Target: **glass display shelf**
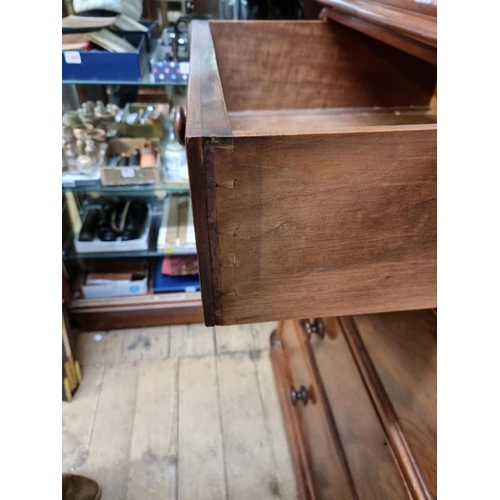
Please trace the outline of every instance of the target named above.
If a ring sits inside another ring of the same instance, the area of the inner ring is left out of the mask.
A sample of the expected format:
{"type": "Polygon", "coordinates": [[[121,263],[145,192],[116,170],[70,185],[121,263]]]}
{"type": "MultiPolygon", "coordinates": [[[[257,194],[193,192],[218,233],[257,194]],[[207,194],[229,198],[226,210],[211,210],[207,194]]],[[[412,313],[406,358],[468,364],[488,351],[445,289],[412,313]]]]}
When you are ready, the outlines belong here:
{"type": "Polygon", "coordinates": [[[62,192],[85,193],[117,194],[118,195],[151,194],[155,192],[174,193],[189,193],[189,182],[176,182],[164,181],[157,184],[143,185],[106,186],[99,185],[95,186],[90,186],[62,187],[62,192]]]}
{"type": "Polygon", "coordinates": [[[63,249],[62,260],[65,261],[73,260],[104,259],[136,258],[155,258],[164,257],[168,255],[176,255],[171,253],[167,253],[164,251],[160,251],[155,248],[154,250],[149,250],[121,252],[81,253],[76,252],[72,241],[68,240],[65,251],[63,249]]]}
{"type": "Polygon", "coordinates": [[[175,252],[170,249],[164,250],[158,250],[157,247],[158,234],[162,219],[163,214],[161,208],[163,203],[158,203],[154,208],[153,214],[151,218],[150,229],[148,239],[148,250],[125,251],[81,253],[77,252],[74,246],[74,235],[71,233],[67,235],[63,244],[62,257],[62,261],[92,259],[108,259],[131,258],[151,258],[178,255],[196,254],[196,252],[175,252]]]}
{"type": "Polygon", "coordinates": [[[171,81],[154,81],[152,74],[148,74],[143,80],[131,81],[94,80],[62,80],[62,85],[116,85],[139,86],[144,86],[165,87],[169,86],[176,87],[187,87],[187,80],[171,81]]]}

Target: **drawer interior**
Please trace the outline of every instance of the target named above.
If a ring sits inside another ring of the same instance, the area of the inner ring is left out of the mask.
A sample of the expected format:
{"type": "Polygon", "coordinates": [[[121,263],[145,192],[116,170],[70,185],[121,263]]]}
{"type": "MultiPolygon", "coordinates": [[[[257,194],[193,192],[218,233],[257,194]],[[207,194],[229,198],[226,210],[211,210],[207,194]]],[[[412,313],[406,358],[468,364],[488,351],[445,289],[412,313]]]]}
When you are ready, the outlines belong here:
{"type": "Polygon", "coordinates": [[[251,22],[210,22],[210,28],[228,117],[234,136],[249,134],[327,132],[342,128],[436,123],[436,115],[428,108],[436,82],[436,68],[432,65],[336,23],[326,22],[251,22]]]}

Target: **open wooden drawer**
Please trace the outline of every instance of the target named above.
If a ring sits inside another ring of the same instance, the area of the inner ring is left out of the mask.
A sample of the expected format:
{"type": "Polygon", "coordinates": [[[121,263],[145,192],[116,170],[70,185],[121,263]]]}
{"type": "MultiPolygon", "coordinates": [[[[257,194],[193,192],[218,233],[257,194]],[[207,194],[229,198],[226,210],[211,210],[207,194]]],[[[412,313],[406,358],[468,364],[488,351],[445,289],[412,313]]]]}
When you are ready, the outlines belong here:
{"type": "Polygon", "coordinates": [[[436,307],[436,116],[428,109],[436,83],[436,66],[334,22],[299,21],[197,22],[191,24],[191,57],[185,132],[206,325],[231,324],[306,317],[342,315],[436,307]]]}

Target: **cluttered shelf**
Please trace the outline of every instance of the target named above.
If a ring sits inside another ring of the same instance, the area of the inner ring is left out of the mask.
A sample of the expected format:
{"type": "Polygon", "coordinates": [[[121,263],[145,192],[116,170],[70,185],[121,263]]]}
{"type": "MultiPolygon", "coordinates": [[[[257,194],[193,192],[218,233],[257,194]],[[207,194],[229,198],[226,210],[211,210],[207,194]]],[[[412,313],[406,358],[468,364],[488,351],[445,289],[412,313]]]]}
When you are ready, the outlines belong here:
{"type": "Polygon", "coordinates": [[[144,20],[138,22],[122,14],[114,17],[93,17],[69,16],[62,19],[62,83],[66,85],[110,85],[187,87],[189,68],[187,45],[187,29],[165,28],[160,35],[158,21],[144,20]]]}
{"type": "Polygon", "coordinates": [[[113,201],[103,201],[99,204],[88,206],[82,211],[82,227],[76,235],[71,231],[66,234],[63,242],[62,261],[90,259],[147,258],[186,255],[196,255],[196,249],[192,211],[189,196],[175,195],[167,197],[164,201],[149,202],[137,200],[130,201],[118,199],[113,201]],[[117,234],[116,227],[122,217],[124,220],[122,232],[117,234]]]}

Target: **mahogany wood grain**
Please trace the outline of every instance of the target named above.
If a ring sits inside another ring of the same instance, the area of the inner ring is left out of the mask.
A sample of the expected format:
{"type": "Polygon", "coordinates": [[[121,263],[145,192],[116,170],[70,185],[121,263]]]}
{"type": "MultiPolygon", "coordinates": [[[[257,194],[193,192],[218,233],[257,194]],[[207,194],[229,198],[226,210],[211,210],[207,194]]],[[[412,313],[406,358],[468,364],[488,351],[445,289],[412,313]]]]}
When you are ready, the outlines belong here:
{"type": "Polygon", "coordinates": [[[176,137],[178,141],[181,145],[185,145],[185,138],[186,118],[185,109],[181,106],[177,106],[174,110],[174,128],[176,137]]]}
{"type": "Polygon", "coordinates": [[[407,442],[430,494],[433,498],[437,498],[437,403],[437,367],[436,316],[432,310],[374,315],[355,316],[354,320],[361,339],[394,410],[407,442]]]}
{"type": "Polygon", "coordinates": [[[81,331],[85,331],[108,330],[130,328],[137,328],[180,324],[203,323],[203,310],[201,305],[190,307],[180,307],[163,310],[158,309],[150,311],[144,310],[131,310],[124,312],[116,312],[112,311],[108,312],[102,311],[77,312],[71,315],[79,326],[81,331]]]}
{"type": "Polygon", "coordinates": [[[308,498],[319,500],[332,498],[350,500],[357,500],[358,498],[339,438],[335,422],[329,407],[316,370],[312,363],[308,347],[304,341],[303,333],[297,321],[285,321],[279,323],[277,337],[281,342],[285,358],[285,364],[289,385],[289,391],[293,388],[298,390],[302,385],[306,388],[308,395],[308,401],[306,405],[299,401],[293,407],[289,397],[286,404],[292,407],[292,417],[295,421],[296,433],[294,439],[299,438],[303,453],[298,458],[307,471],[306,477],[310,478],[307,484],[308,498]]]}
{"type": "Polygon", "coordinates": [[[437,17],[437,0],[429,0],[425,1],[419,0],[365,0],[366,2],[379,4],[405,11],[407,11],[410,13],[417,14],[434,17],[437,17]]]}
{"type": "MultiPolygon", "coordinates": [[[[342,333],[333,337],[329,335],[322,339],[315,337],[310,340],[313,360],[317,365],[330,407],[336,421],[342,444],[359,498],[374,500],[399,500],[410,497],[398,464],[394,459],[393,451],[359,372],[344,335],[342,333]]],[[[341,330],[335,318],[328,318],[323,321],[327,331],[341,330]]]]}
{"type": "Polygon", "coordinates": [[[408,11],[369,1],[359,0],[318,0],[329,7],[334,11],[344,15],[351,16],[375,25],[392,32],[398,33],[426,44],[435,47],[437,46],[437,23],[435,17],[419,15],[414,12],[408,11]]]}
{"type": "Polygon", "coordinates": [[[215,59],[215,54],[208,22],[192,21],[190,25],[191,48],[190,63],[190,72],[187,99],[185,139],[189,173],[194,225],[197,245],[198,262],[200,271],[200,285],[203,298],[203,307],[205,323],[209,326],[215,325],[215,310],[218,297],[215,291],[218,280],[218,268],[213,262],[213,253],[216,247],[215,235],[216,231],[216,219],[214,197],[215,188],[210,147],[212,142],[219,145],[224,138],[230,138],[232,134],[215,59]]]}
{"type": "Polygon", "coordinates": [[[216,151],[214,164],[217,218],[215,266],[220,274],[215,288],[220,301],[215,312],[217,323],[228,324],[264,321],[298,317],[314,317],[435,307],[436,303],[436,132],[434,124],[417,126],[356,129],[344,133],[256,137],[234,137],[234,151],[216,151]]]}
{"type": "Polygon", "coordinates": [[[315,21],[255,21],[243,22],[211,21],[210,26],[216,54],[217,65],[228,111],[313,108],[428,105],[435,85],[436,73],[433,66],[386,44],[338,24],[315,21]]]}
{"type": "Polygon", "coordinates": [[[307,464],[307,459],[305,443],[302,436],[299,423],[295,415],[295,409],[290,403],[290,392],[291,382],[286,363],[285,355],[282,342],[278,337],[277,329],[271,335],[270,341],[271,347],[270,354],[277,390],[282,412],[296,480],[298,498],[302,500],[314,500],[314,485],[310,470],[307,464]]]}
{"type": "Polygon", "coordinates": [[[330,19],[350,28],[352,28],[373,38],[397,48],[433,65],[437,65],[437,50],[435,46],[426,44],[415,39],[374,24],[370,23],[358,18],[340,13],[332,9],[325,9],[324,17],[330,19]]]}
{"type": "Polygon", "coordinates": [[[417,108],[343,108],[304,109],[290,110],[266,110],[229,112],[228,116],[232,127],[234,136],[247,135],[263,135],[312,132],[332,132],[341,128],[369,126],[426,124],[436,124],[436,116],[427,107],[417,108]]]}
{"type": "Polygon", "coordinates": [[[103,299],[84,299],[74,300],[69,311],[70,318],[83,331],[108,330],[116,329],[190,323],[198,323],[203,321],[203,311],[200,298],[200,292],[190,294],[166,294],[137,296],[103,299]]]}
{"type": "Polygon", "coordinates": [[[436,299],[435,267],[436,203],[436,127],[433,116],[427,110],[435,85],[435,67],[350,29],[319,22],[277,22],[193,22],[186,130],[186,140],[205,319],[206,325],[243,323],[301,317],[339,315],[434,307],[436,299]],[[240,113],[246,110],[259,111],[270,130],[263,129],[240,113]],[[246,119],[252,130],[233,130],[230,119],[246,119]],[[390,109],[377,110],[363,118],[365,107],[406,109],[398,116],[390,109]],[[344,122],[336,112],[319,108],[343,107],[344,122]],[[278,109],[283,122],[263,114],[278,109]],[[302,290],[314,290],[314,294],[304,294],[302,290]]]}
{"type": "MultiPolygon", "coordinates": [[[[352,317],[344,317],[340,319],[345,335],[371,397],[380,419],[388,436],[396,457],[400,465],[413,499],[418,500],[429,500],[436,497],[430,491],[419,466],[426,468],[428,457],[433,454],[432,448],[427,450],[427,457],[423,456],[424,462],[417,462],[403,428],[398,414],[393,405],[394,400],[388,394],[376,368],[373,363],[360,335],[355,322],[352,317]]],[[[399,360],[387,356],[386,361],[390,366],[395,365],[398,370],[404,369],[399,360]]],[[[415,418],[405,413],[404,418],[409,417],[409,426],[415,425],[415,418]]],[[[379,332],[383,337],[388,328],[383,326],[380,330],[380,321],[377,326],[379,332]]],[[[380,337],[376,340],[384,345],[385,339],[380,337]]],[[[412,393],[401,396],[408,401],[412,393]]],[[[399,379],[395,378],[393,382],[394,386],[399,384],[399,379]]],[[[405,360],[411,362],[411,351],[405,360]]],[[[412,391],[418,391],[418,386],[414,386],[412,391]]],[[[399,317],[404,317],[406,313],[401,313],[399,317]]],[[[429,394],[423,394],[425,398],[429,394]]],[[[372,315],[371,319],[377,316],[372,315]]]]}
{"type": "Polygon", "coordinates": [[[228,119],[222,86],[217,65],[216,55],[212,38],[209,22],[193,20],[190,24],[191,49],[190,54],[190,71],[187,98],[187,106],[186,139],[197,137],[231,137],[231,127],[228,119]]]}

